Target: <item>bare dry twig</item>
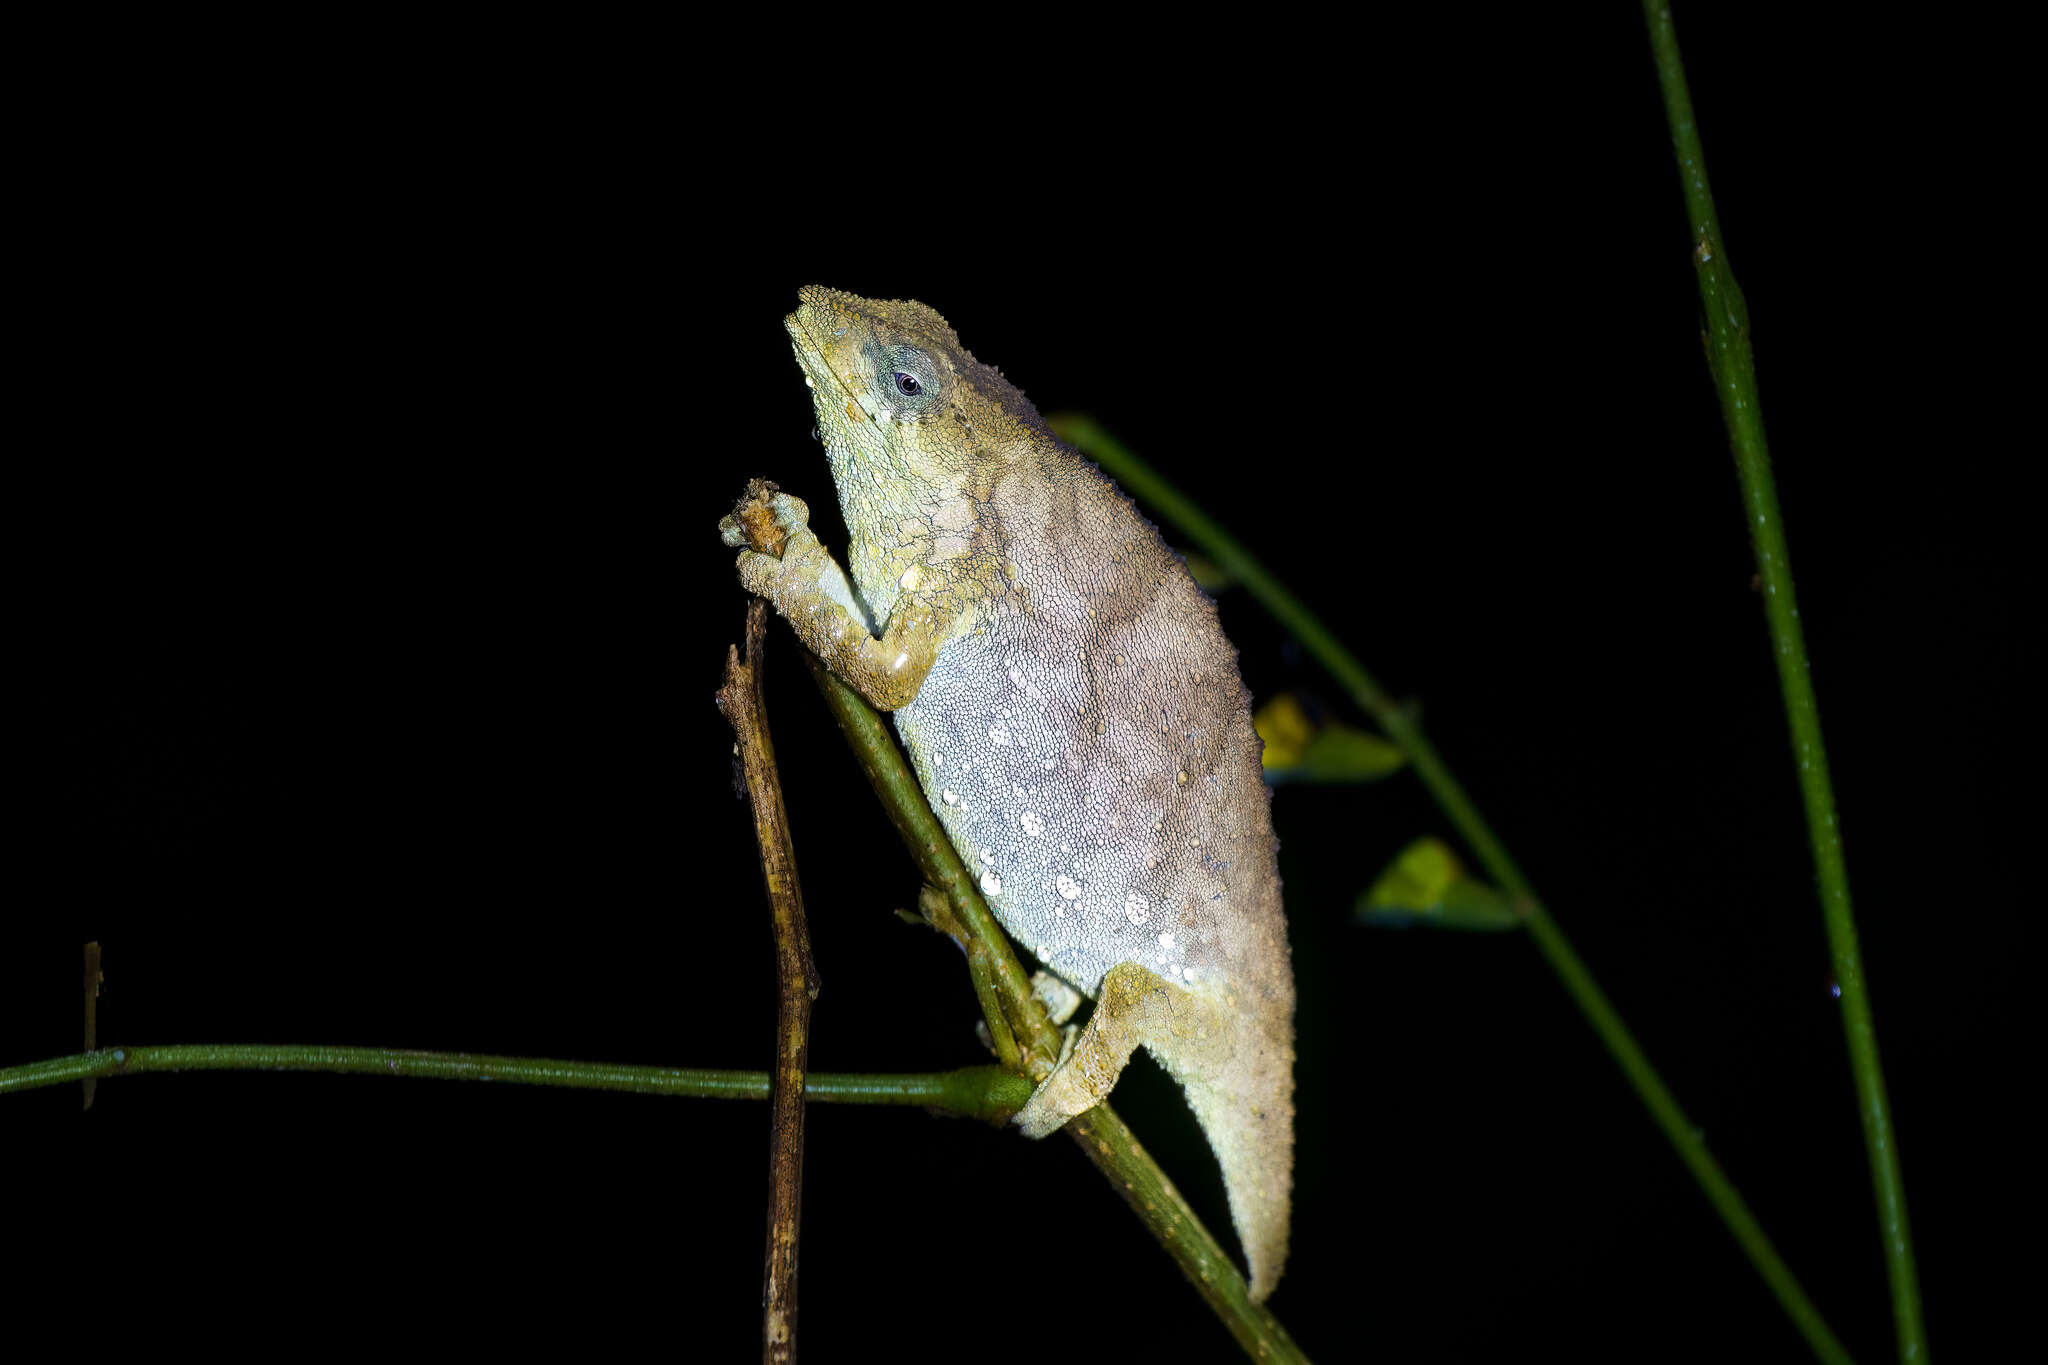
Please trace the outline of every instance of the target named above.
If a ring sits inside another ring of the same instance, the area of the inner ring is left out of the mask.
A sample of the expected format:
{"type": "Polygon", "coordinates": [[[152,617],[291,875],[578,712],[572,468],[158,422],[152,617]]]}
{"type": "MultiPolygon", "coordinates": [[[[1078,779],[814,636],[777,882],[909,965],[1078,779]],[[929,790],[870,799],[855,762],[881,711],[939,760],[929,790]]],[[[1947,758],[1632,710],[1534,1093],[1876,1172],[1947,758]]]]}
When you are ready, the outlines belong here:
{"type": "Polygon", "coordinates": [[[717,705],[735,731],[736,748],[753,813],[762,869],[771,908],[778,960],[778,1055],[771,1073],[771,1180],[764,1287],[763,1359],[771,1365],[788,1365],[796,1359],[797,1280],[804,1130],[804,1093],[810,1013],[821,986],[812,959],[794,854],[761,693],[761,670],[767,606],[758,599],[749,604],[744,662],[736,648],[729,648],[724,684],[716,695],[717,705]]]}

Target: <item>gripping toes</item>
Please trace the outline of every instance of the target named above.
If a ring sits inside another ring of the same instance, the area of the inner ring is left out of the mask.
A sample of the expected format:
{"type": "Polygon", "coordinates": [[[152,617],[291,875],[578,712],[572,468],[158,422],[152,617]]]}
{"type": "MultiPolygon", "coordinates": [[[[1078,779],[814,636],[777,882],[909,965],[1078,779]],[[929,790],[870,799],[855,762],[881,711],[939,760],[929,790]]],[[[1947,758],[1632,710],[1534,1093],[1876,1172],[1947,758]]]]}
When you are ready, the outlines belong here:
{"type": "Polygon", "coordinates": [[[752,479],[731,513],[718,523],[723,543],[742,550],[736,562],[742,586],[751,593],[779,603],[777,590],[803,578],[802,568],[822,549],[808,526],[808,506],[803,500],[780,490],[773,482],[752,479]]]}
{"type": "Polygon", "coordinates": [[[1102,1098],[1069,1066],[1064,1066],[1039,1087],[1014,1120],[1024,1136],[1033,1139],[1043,1138],[1058,1130],[1071,1118],[1091,1107],[1102,1098]]]}
{"type": "Polygon", "coordinates": [[[752,479],[730,513],[719,522],[719,529],[724,543],[735,548],[744,548],[771,556],[782,556],[787,542],[808,535],[808,507],[801,499],[783,492],[771,481],[752,479]]]}

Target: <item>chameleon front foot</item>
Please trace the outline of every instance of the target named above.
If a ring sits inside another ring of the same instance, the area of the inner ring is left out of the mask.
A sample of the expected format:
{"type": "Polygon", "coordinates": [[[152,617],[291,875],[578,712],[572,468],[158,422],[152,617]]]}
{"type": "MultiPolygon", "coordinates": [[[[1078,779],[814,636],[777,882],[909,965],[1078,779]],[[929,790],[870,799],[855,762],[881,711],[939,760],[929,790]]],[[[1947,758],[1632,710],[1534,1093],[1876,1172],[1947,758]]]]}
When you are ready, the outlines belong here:
{"type": "Polygon", "coordinates": [[[718,523],[723,544],[779,558],[792,538],[808,532],[808,505],[802,500],[784,492],[773,481],[751,479],[732,511],[718,523]]]}

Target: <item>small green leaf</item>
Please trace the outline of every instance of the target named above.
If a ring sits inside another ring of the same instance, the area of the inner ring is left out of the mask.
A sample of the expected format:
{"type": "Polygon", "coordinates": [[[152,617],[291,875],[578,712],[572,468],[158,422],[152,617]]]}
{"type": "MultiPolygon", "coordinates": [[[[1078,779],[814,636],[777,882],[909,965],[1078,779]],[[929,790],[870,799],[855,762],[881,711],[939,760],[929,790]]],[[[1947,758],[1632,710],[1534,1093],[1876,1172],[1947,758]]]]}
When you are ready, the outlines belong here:
{"type": "Polygon", "coordinates": [[[1502,931],[1521,927],[1523,919],[1511,900],[1497,889],[1469,877],[1450,848],[1440,840],[1424,836],[1406,847],[1356,903],[1355,913],[1360,922],[1379,927],[1403,927],[1414,925],[1469,931],[1502,931]]]}
{"type": "Polygon", "coordinates": [[[1316,727],[1295,695],[1284,692],[1260,707],[1254,716],[1255,727],[1265,743],[1263,762],[1268,781],[1343,783],[1377,780],[1401,768],[1406,760],[1400,749],[1378,735],[1333,721],[1316,727]]]}
{"type": "Polygon", "coordinates": [[[1263,762],[1269,777],[1277,770],[1291,768],[1298,764],[1314,729],[1300,703],[1288,692],[1273,698],[1256,710],[1253,717],[1255,729],[1264,743],[1263,762]]]}
{"type": "Polygon", "coordinates": [[[1400,769],[1405,764],[1405,755],[1397,746],[1375,734],[1333,722],[1317,732],[1304,749],[1296,776],[1302,780],[1327,783],[1368,781],[1380,779],[1400,769]]]}
{"type": "Polygon", "coordinates": [[[1235,585],[1236,579],[1206,556],[1194,551],[1181,551],[1185,564],[1198,586],[1212,597],[1235,585]]]}

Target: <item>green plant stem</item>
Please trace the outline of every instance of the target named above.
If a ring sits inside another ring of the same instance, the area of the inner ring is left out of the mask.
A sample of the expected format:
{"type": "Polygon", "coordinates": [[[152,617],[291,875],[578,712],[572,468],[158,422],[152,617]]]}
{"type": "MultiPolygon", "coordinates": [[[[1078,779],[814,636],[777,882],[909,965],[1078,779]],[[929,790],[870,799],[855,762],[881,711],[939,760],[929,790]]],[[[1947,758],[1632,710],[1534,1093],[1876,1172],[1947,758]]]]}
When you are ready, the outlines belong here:
{"type": "Polygon", "coordinates": [[[1901,1361],[1924,1365],[1928,1355],[1916,1263],[1896,1142],[1860,951],[1830,776],[1758,398],[1746,304],[1730,268],[1704,165],[1703,149],[1668,5],[1646,0],[1645,13],[1691,227],[1695,268],[1703,307],[1708,362],[1734,454],[1793,746],[1850,1061],[1877,1205],[1901,1361]]]}
{"type": "MultiPolygon", "coordinates": [[[[352,1047],[229,1044],[107,1048],[0,1070],[0,1095],[87,1079],[197,1070],[284,1070],[471,1080],[707,1098],[767,1100],[771,1081],[766,1072],[647,1067],[544,1059],[352,1047]]],[[[1034,1088],[1030,1082],[992,1065],[928,1074],[809,1074],[804,1084],[807,1101],[923,1107],[993,1122],[1005,1121],[1023,1107],[1034,1088]]]]}
{"type": "Polygon", "coordinates": [[[1049,420],[1057,434],[1080,449],[1238,581],[1316,657],[1407,756],[1415,772],[1491,878],[1514,898],[1532,939],[1764,1281],[1822,1361],[1846,1362],[1850,1359],[1755,1218],[1578,954],[1422,731],[1412,711],[1396,703],[1338,638],[1256,558],[1195,504],[1089,418],[1058,413],[1049,420]]]}
{"type": "MultiPolygon", "coordinates": [[[[904,761],[887,724],[861,697],[803,650],[816,684],[927,882],[943,896],[943,905],[926,907],[927,918],[958,941],[977,967],[977,995],[996,997],[989,1021],[992,1031],[1007,1024],[1026,1053],[1033,1075],[1045,1075],[1060,1049],[1061,1036],[1031,992],[1028,978],[904,761]]],[[[1279,1322],[1263,1305],[1252,1303],[1244,1277],[1136,1138],[1105,1102],[1070,1120],[1063,1130],[1109,1180],[1245,1350],[1254,1360],[1288,1362],[1307,1360],[1279,1322]]]]}

